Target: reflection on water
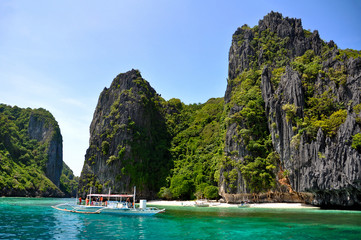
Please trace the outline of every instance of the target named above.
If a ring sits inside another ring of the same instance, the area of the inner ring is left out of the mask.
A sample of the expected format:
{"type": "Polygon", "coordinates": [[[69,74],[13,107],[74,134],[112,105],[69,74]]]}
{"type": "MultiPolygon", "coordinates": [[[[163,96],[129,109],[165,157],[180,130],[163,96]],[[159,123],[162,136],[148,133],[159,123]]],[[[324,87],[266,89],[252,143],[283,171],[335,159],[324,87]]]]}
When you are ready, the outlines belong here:
{"type": "Polygon", "coordinates": [[[165,213],[152,217],[136,217],[95,214],[77,214],[55,210],[50,206],[69,201],[69,199],[0,198],[0,239],[128,239],[238,239],[242,238],[265,239],[361,239],[361,212],[310,210],[250,209],[226,208],[228,209],[180,207],[168,207],[165,213]]]}
{"type": "Polygon", "coordinates": [[[138,239],[145,239],[146,233],[146,231],[143,225],[144,218],[138,218],[138,232],[139,236],[138,234],[138,239]]]}
{"type": "Polygon", "coordinates": [[[55,224],[49,230],[49,234],[53,236],[53,238],[58,239],[74,239],[81,238],[81,235],[85,228],[84,227],[84,223],[80,215],[76,214],[70,214],[66,212],[58,211],[52,211],[53,216],[55,224]]]}

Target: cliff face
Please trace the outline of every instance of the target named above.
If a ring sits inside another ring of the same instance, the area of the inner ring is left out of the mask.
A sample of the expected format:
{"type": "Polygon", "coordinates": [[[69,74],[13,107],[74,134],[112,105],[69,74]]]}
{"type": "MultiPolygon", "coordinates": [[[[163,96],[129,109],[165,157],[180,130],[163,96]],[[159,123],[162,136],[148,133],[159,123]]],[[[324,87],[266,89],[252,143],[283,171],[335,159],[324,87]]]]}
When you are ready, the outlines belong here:
{"type": "MultiPolygon", "coordinates": [[[[232,38],[232,43],[229,52],[229,62],[228,79],[234,79],[242,72],[252,67],[260,67],[271,59],[279,61],[284,60],[286,64],[292,58],[303,55],[306,51],[311,49],[317,54],[321,54],[322,43],[317,30],[307,36],[306,36],[300,19],[285,18],[279,13],[272,12],[265,16],[264,19],[259,21],[259,25],[252,29],[246,25],[243,26],[237,29],[232,38]],[[272,54],[276,54],[279,50],[282,56],[272,56],[272,54]],[[282,42],[268,41],[272,38],[275,40],[279,40],[282,42]],[[264,37],[261,41],[262,35],[264,37]]],[[[224,101],[229,102],[232,90],[232,86],[228,83],[224,101]]]]}
{"type": "Polygon", "coordinates": [[[96,186],[98,192],[108,192],[109,187],[114,192],[133,192],[133,186],[137,186],[137,194],[144,197],[153,198],[158,191],[169,171],[169,140],[160,102],[164,101],[142,77],[137,69],[118,75],[113,81],[110,88],[105,88],[99,98],[90,128],[90,146],[87,151],[84,165],[80,179],[79,189],[80,193],[85,195],[90,186],[96,186]]]}
{"type": "MultiPolygon", "coordinates": [[[[276,185],[268,188],[281,192],[310,192],[314,194],[313,204],[325,207],[337,207],[354,208],[361,205],[361,157],[359,152],[351,146],[354,136],[360,133],[360,111],[356,110],[360,107],[361,59],[358,55],[350,57],[350,52],[338,49],[333,42],[326,43],[321,40],[317,31],[310,33],[302,28],[301,20],[297,19],[283,18],[281,14],[272,12],[259,21],[259,25],[253,28],[244,26],[235,32],[229,54],[229,79],[225,96],[229,118],[236,119],[237,115],[242,115],[242,121],[235,120],[227,127],[225,155],[241,166],[235,168],[229,165],[221,169],[220,192],[223,196],[230,194],[239,194],[253,192],[250,188],[250,178],[247,179],[245,166],[263,154],[253,152],[248,138],[266,146],[267,141],[253,131],[249,131],[247,136],[243,134],[250,129],[245,122],[244,112],[248,105],[238,100],[240,94],[248,94],[250,90],[245,85],[251,78],[258,86],[264,102],[264,118],[267,129],[265,135],[272,140],[272,147],[277,156],[272,163],[275,167],[273,171],[268,172],[276,181],[276,185]],[[238,169],[237,188],[230,189],[224,173],[228,173],[233,169],[238,169]]],[[[291,201],[303,201],[302,195],[298,194],[291,201]]],[[[262,187],[266,192],[267,186],[262,187]]]]}
{"type": "Polygon", "coordinates": [[[62,135],[61,137],[59,126],[54,124],[50,124],[49,119],[42,118],[39,114],[31,113],[29,121],[28,130],[29,138],[34,139],[43,144],[47,144],[48,148],[47,151],[48,158],[46,163],[45,172],[46,175],[58,188],[60,184],[60,178],[62,171],[63,166],[62,145],[62,135]]]}
{"type": "Polygon", "coordinates": [[[60,197],[65,195],[59,188],[60,184],[60,176],[62,172],[63,163],[62,154],[62,138],[58,124],[52,115],[47,111],[43,109],[23,109],[16,107],[12,107],[0,104],[0,119],[1,123],[0,132],[0,158],[1,162],[0,175],[0,194],[4,196],[43,196],[60,197]]]}
{"type": "Polygon", "coordinates": [[[224,99],[211,99],[205,103],[185,105],[179,99],[163,100],[140,75],[139,71],[134,70],[118,75],[109,88],[105,88],[100,96],[90,128],[90,145],[87,151],[78,191],[84,196],[91,186],[95,192],[108,192],[109,187],[114,192],[131,192],[135,184],[141,197],[154,198],[158,190],[160,197],[168,199],[193,199],[197,197],[217,198],[219,193],[227,202],[239,202],[246,199],[267,202],[272,201],[305,202],[325,207],[346,208],[359,208],[361,204],[361,158],[361,106],[360,99],[361,51],[338,49],[335,43],[322,41],[317,31],[304,30],[300,19],[284,18],[281,14],[272,12],[252,28],[245,24],[234,33],[229,53],[229,68],[227,88],[224,99]]]}
{"type": "MultiPolygon", "coordinates": [[[[273,144],[276,150],[280,155],[283,168],[289,170],[289,178],[291,185],[295,191],[302,192],[314,192],[316,195],[313,203],[325,207],[332,207],[341,206],[345,208],[360,205],[361,156],[357,151],[351,147],[352,137],[360,132],[360,124],[355,123],[358,116],[353,110],[354,106],[360,103],[360,75],[348,75],[346,84],[338,88],[329,80],[321,80],[320,74],[316,80],[320,89],[333,89],[336,102],[352,103],[347,108],[347,117],[332,136],[327,136],[321,128],[319,128],[315,139],[310,139],[306,133],[300,133],[293,123],[287,120],[286,113],[281,107],[289,103],[296,105],[298,110],[296,116],[304,119],[304,96],[302,88],[301,80],[297,72],[287,68],[278,88],[274,93],[270,87],[270,78],[267,74],[267,68],[262,76],[262,91],[265,101],[268,118],[269,128],[272,135],[273,144]],[[275,96],[284,96],[277,100],[275,96]],[[270,127],[273,123],[277,127],[270,127]]],[[[353,59],[346,62],[346,72],[352,71],[349,67],[354,60],[353,59]]]]}

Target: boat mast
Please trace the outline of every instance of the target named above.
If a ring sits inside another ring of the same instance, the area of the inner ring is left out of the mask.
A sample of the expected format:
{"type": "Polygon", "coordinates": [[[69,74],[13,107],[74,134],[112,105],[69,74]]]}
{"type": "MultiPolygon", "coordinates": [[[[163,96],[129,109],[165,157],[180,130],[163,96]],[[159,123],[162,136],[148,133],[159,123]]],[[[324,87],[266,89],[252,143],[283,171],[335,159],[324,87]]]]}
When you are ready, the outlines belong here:
{"type": "Polygon", "coordinates": [[[90,187],[90,194],[88,195],[89,199],[88,203],[90,206],[91,202],[91,196],[90,196],[92,192],[92,187],[90,187]]]}
{"type": "Polygon", "coordinates": [[[133,207],[135,210],[135,202],[136,190],[136,186],[134,186],[134,190],[133,203],[133,207]]]}

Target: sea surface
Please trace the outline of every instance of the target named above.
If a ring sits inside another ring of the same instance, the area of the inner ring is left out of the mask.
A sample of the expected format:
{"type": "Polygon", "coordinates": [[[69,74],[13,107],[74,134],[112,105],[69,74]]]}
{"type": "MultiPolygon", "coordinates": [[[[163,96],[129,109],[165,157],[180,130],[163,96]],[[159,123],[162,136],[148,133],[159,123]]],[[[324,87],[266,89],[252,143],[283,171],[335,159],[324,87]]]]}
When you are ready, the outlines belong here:
{"type": "Polygon", "coordinates": [[[165,207],[167,212],[151,217],[127,217],[99,214],[80,214],[61,211],[51,208],[52,205],[75,201],[75,199],[28,198],[0,198],[0,239],[158,239],[250,239],[254,240],[259,239],[356,239],[361,240],[361,211],[344,211],[309,209],[268,209],[250,208],[246,209],[236,208],[202,208],[175,206],[165,207]]]}

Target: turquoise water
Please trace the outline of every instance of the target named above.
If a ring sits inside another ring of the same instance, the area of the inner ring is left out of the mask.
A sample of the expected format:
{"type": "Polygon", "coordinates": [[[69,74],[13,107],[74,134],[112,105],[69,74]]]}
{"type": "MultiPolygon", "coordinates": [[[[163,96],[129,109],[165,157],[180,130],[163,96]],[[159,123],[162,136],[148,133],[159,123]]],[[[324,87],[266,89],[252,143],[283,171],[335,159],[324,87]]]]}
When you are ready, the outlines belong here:
{"type": "Polygon", "coordinates": [[[353,211],[345,211],[290,209],[279,210],[271,209],[265,209],[211,208],[173,207],[166,207],[166,212],[153,217],[126,217],[97,214],[87,215],[59,211],[50,207],[53,205],[73,201],[74,199],[17,198],[16,198],[0,198],[0,239],[159,239],[257,239],[337,239],[361,239],[361,212],[353,211]]]}

